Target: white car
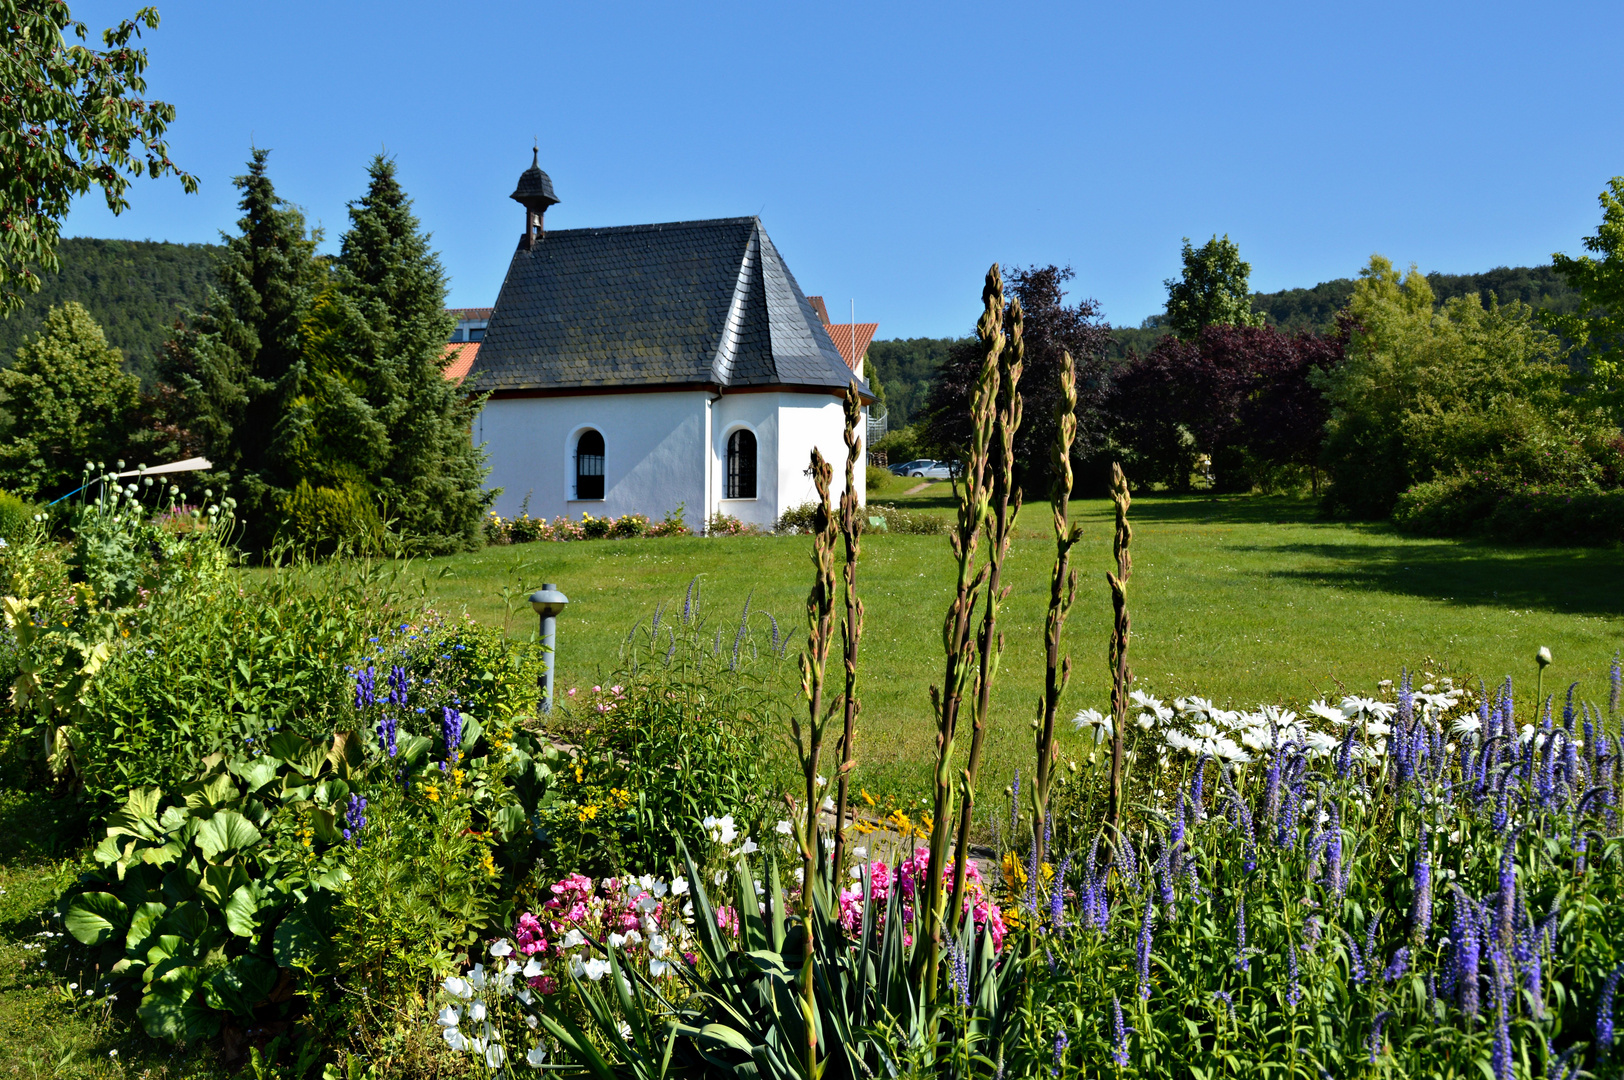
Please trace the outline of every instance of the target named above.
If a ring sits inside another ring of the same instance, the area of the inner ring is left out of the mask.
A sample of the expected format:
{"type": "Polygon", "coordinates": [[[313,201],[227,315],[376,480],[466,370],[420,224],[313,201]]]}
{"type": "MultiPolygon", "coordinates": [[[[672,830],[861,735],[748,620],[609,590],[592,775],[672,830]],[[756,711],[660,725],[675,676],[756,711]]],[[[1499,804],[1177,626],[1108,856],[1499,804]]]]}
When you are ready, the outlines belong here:
{"type": "Polygon", "coordinates": [[[893,470],[899,475],[917,478],[945,480],[957,472],[957,463],[953,463],[928,459],[918,459],[893,470]]]}

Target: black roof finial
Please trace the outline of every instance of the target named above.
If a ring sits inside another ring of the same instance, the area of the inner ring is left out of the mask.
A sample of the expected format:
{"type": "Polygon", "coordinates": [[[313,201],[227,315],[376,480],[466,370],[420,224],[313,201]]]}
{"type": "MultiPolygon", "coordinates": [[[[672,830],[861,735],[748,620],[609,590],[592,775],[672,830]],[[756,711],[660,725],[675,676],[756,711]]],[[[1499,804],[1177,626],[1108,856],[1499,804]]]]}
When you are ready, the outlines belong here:
{"type": "Polygon", "coordinates": [[[533,150],[533,161],[531,166],[521,174],[516,188],[510,197],[537,213],[544,213],[548,207],[560,201],[555,194],[551,181],[547,174],[539,168],[539,139],[533,150]]]}

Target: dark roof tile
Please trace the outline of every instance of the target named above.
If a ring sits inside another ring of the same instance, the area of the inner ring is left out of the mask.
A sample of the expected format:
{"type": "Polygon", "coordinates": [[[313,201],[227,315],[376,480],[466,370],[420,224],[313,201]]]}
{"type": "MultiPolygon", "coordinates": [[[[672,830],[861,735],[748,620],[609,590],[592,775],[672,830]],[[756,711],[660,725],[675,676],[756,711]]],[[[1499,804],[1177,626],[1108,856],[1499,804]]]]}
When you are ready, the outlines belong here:
{"type": "Polygon", "coordinates": [[[800,289],[756,217],[611,228],[550,231],[531,248],[516,251],[469,378],[479,389],[496,391],[648,384],[714,383],[722,386],[799,385],[844,387],[852,374],[812,305],[800,289]]]}

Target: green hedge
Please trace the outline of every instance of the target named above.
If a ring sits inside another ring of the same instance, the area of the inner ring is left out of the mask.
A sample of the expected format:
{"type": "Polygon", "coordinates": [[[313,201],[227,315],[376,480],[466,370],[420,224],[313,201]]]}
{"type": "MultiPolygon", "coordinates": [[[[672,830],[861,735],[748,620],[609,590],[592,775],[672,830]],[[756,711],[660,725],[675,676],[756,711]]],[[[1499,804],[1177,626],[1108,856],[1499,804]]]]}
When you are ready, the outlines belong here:
{"type": "Polygon", "coordinates": [[[1427,536],[1474,536],[1509,542],[1572,545],[1606,545],[1624,541],[1624,488],[1603,489],[1592,487],[1520,483],[1482,472],[1459,474],[1414,486],[1401,495],[1393,517],[1401,531],[1427,536]]]}

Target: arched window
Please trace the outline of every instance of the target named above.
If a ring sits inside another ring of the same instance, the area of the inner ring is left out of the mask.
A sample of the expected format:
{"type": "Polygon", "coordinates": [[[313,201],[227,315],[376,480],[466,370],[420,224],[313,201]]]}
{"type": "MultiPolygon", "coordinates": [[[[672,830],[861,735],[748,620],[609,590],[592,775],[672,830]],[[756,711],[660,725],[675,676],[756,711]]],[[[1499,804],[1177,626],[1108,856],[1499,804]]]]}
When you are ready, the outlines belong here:
{"type": "Polygon", "coordinates": [[[575,476],[575,498],[581,500],[599,500],[604,498],[604,470],[605,448],[604,439],[598,431],[588,429],[578,436],[576,447],[575,476]]]}
{"type": "Polygon", "coordinates": [[[726,499],[755,499],[757,495],[757,442],[753,433],[746,429],[738,429],[728,437],[726,463],[726,499]]]}

